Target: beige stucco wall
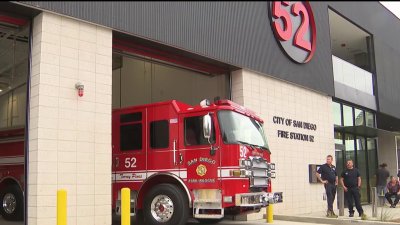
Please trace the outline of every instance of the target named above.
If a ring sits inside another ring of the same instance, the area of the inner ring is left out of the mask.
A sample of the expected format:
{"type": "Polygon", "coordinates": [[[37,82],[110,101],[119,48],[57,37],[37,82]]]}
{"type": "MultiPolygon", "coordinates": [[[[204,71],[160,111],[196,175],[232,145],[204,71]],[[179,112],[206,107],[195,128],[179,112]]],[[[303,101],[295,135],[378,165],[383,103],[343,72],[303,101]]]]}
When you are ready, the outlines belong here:
{"type": "Polygon", "coordinates": [[[34,19],[33,30],[32,71],[30,101],[29,145],[28,206],[28,225],[56,225],[56,194],[58,189],[66,189],[68,193],[68,225],[92,225],[111,224],[111,95],[112,73],[112,30],[48,13],[42,13],[34,19]],[[78,97],[75,87],[76,82],[82,82],[85,88],[83,97],[78,97]]]}
{"type": "Polygon", "coordinates": [[[328,153],[334,156],[334,141],[332,107],[332,101],[331,97],[320,94],[292,84],[246,70],[239,70],[232,73],[232,96],[234,101],[253,110],[264,119],[264,126],[272,153],[271,157],[272,161],[276,163],[277,174],[277,178],[272,182],[274,191],[283,191],[284,195],[284,203],[275,206],[274,209],[277,214],[296,214],[323,211],[327,208],[326,203],[323,199],[324,188],[321,184],[309,184],[308,167],[309,164],[323,164],[328,153]],[[316,131],[273,123],[273,116],[277,116],[312,123],[317,125],[316,131]],[[282,138],[278,138],[278,130],[314,135],[314,142],[295,140],[282,138]]]}

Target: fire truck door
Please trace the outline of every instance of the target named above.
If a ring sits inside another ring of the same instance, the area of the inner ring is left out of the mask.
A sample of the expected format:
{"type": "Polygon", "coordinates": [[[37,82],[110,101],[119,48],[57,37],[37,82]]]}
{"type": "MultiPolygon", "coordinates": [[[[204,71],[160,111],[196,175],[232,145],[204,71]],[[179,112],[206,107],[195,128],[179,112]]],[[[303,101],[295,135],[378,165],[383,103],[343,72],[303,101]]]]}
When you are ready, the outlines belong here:
{"type": "Polygon", "coordinates": [[[147,177],[149,177],[156,173],[162,172],[169,173],[179,176],[179,151],[177,143],[178,143],[178,120],[173,111],[168,108],[160,108],[156,109],[149,109],[148,114],[148,120],[147,124],[148,128],[148,134],[149,134],[147,146],[148,166],[147,177]],[[168,112],[166,113],[160,113],[162,112],[168,112]]]}
{"type": "Polygon", "coordinates": [[[134,185],[138,184],[146,178],[146,135],[145,123],[146,119],[146,109],[141,109],[139,110],[133,110],[121,112],[120,114],[113,115],[113,165],[114,179],[116,183],[131,183],[134,185]]]}
{"type": "Polygon", "coordinates": [[[220,156],[219,141],[216,137],[215,128],[215,124],[216,120],[214,115],[212,115],[213,126],[212,127],[212,134],[210,140],[204,138],[203,131],[203,117],[208,113],[204,112],[181,116],[180,121],[180,127],[181,139],[179,143],[180,149],[180,155],[182,155],[181,173],[187,173],[187,182],[190,187],[194,189],[220,189],[220,181],[218,177],[218,168],[220,165],[220,156]]]}

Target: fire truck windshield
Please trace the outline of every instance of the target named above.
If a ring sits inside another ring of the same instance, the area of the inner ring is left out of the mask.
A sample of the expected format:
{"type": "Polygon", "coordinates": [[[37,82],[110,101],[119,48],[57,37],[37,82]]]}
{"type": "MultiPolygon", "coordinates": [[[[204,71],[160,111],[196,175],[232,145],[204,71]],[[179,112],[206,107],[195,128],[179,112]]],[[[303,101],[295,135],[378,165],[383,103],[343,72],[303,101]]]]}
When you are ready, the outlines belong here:
{"type": "Polygon", "coordinates": [[[218,112],[218,117],[221,129],[221,133],[223,138],[223,141],[228,144],[241,143],[259,147],[265,149],[269,149],[266,137],[261,123],[256,120],[241,114],[231,111],[223,110],[218,112]]]}

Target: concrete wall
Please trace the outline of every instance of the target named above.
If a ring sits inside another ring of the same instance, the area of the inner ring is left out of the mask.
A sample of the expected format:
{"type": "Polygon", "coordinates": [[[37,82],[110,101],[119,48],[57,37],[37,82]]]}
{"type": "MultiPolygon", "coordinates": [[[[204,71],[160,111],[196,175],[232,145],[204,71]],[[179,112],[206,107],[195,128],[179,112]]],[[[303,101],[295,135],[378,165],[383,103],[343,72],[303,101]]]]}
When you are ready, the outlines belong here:
{"type": "Polygon", "coordinates": [[[395,135],[389,132],[385,132],[384,134],[383,132],[378,134],[378,160],[379,164],[384,163],[385,163],[389,166],[387,168],[390,173],[390,175],[392,175],[396,176],[397,174],[397,161],[396,144],[396,140],[395,135]]]}
{"type": "Polygon", "coordinates": [[[30,104],[28,200],[28,225],[56,225],[56,193],[58,189],[66,189],[68,193],[68,225],[111,225],[111,105],[112,63],[112,34],[111,30],[48,13],[43,13],[34,18],[30,104]],[[84,97],[78,97],[74,84],[79,81],[85,85],[84,97]]]}
{"type": "Polygon", "coordinates": [[[334,141],[332,107],[332,98],[273,78],[244,70],[238,70],[233,73],[232,78],[232,93],[234,101],[247,107],[253,110],[264,119],[264,126],[272,153],[271,160],[276,163],[277,177],[273,182],[273,191],[283,191],[284,195],[284,203],[275,206],[276,213],[283,214],[296,214],[322,211],[327,209],[326,203],[323,199],[324,188],[321,184],[309,184],[308,167],[309,164],[319,164],[324,163],[325,159],[328,154],[334,155],[334,141]],[[302,128],[273,123],[273,116],[283,117],[286,119],[290,119],[312,123],[317,125],[317,131],[307,130],[302,128]],[[278,130],[314,135],[314,142],[304,141],[282,138],[278,137],[278,130]]]}

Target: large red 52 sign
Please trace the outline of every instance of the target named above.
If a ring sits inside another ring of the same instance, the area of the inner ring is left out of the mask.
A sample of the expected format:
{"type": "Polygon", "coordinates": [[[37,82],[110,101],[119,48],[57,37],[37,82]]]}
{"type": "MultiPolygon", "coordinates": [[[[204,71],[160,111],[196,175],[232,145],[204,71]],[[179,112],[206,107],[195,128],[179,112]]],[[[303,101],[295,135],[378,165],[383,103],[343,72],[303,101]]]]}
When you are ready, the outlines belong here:
{"type": "Polygon", "coordinates": [[[273,1],[272,1],[269,8],[270,10],[271,26],[274,32],[274,34],[284,51],[293,61],[300,63],[306,63],[310,61],[314,54],[316,46],[316,30],[314,18],[310,4],[306,2],[273,1]]]}

